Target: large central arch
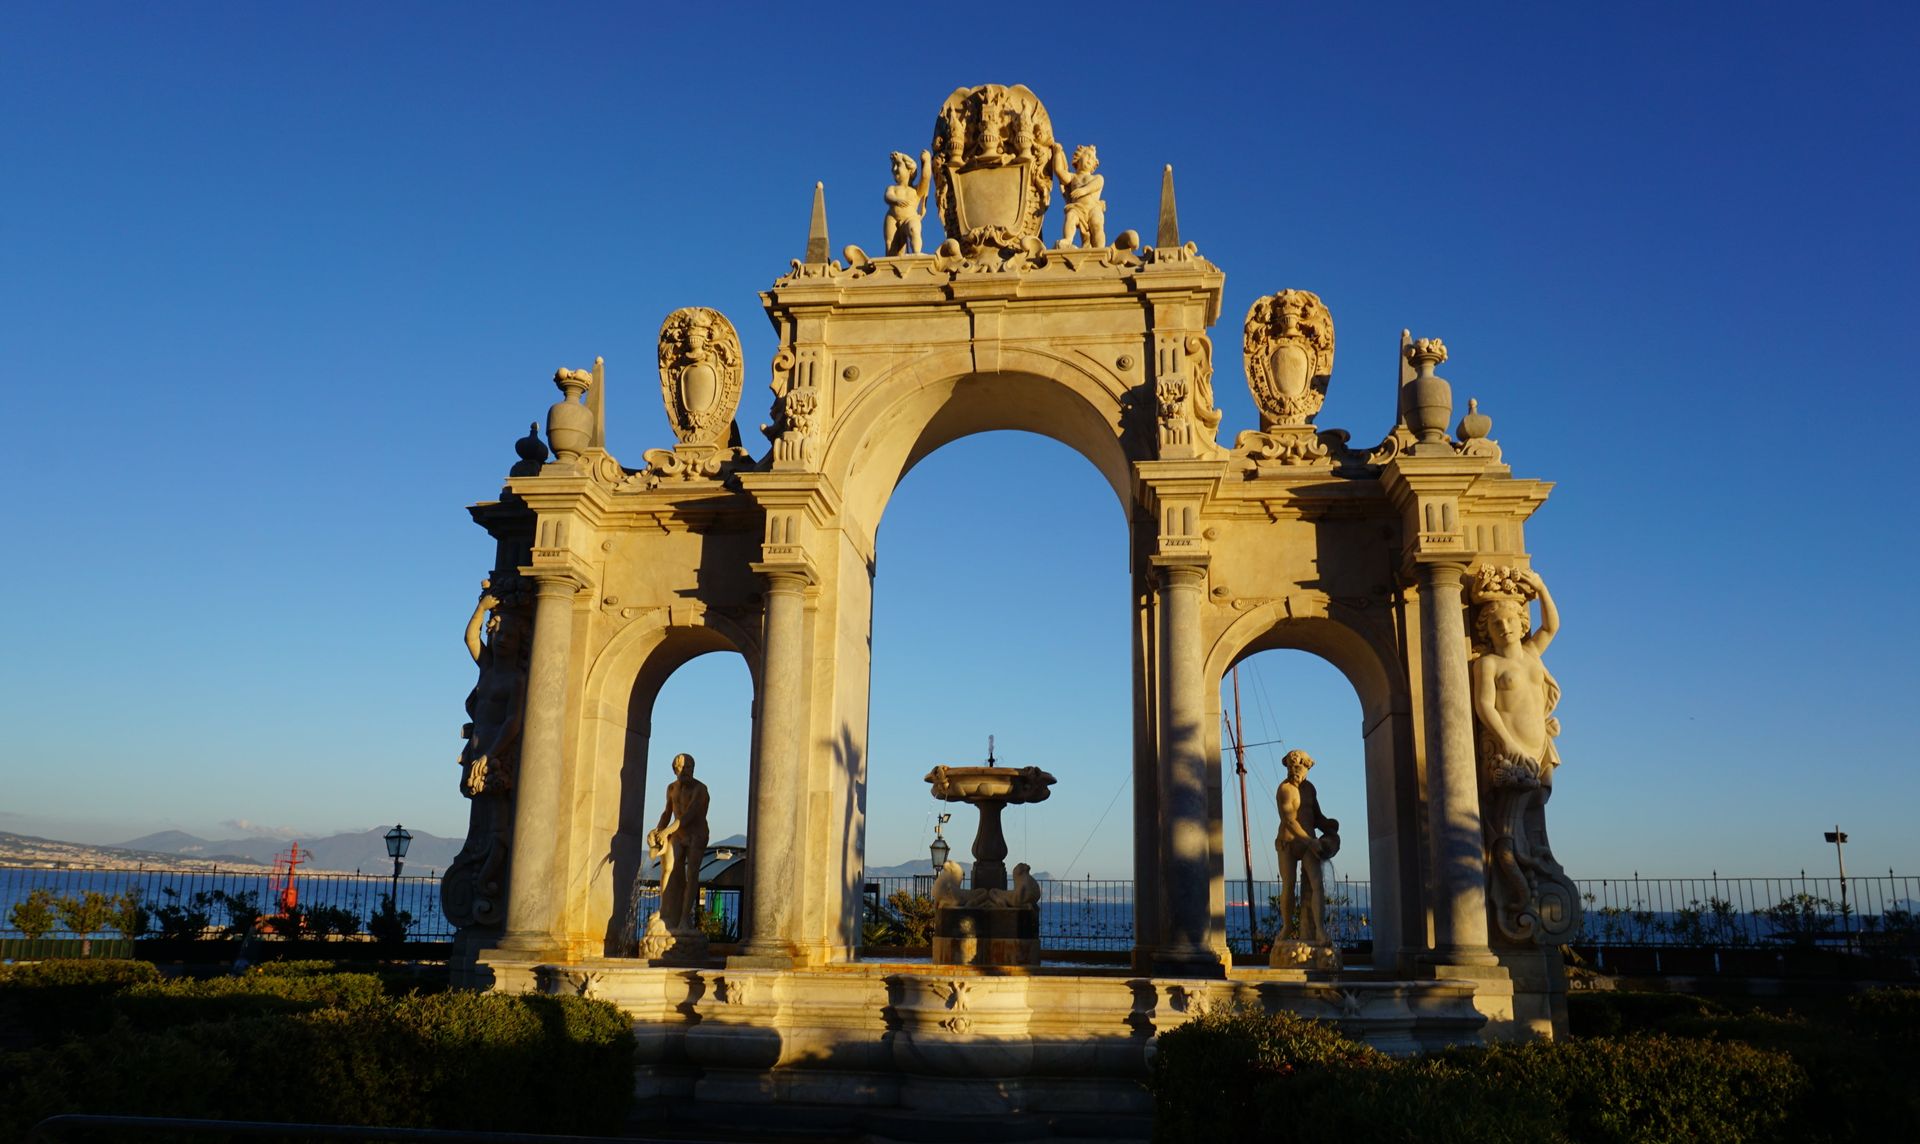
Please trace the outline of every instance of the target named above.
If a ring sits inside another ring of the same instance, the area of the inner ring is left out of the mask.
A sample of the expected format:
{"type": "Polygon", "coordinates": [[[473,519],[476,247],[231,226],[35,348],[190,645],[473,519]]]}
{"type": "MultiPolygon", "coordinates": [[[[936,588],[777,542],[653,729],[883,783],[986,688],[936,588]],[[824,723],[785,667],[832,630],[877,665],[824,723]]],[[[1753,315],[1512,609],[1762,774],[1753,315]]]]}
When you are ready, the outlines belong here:
{"type": "Polygon", "coordinates": [[[1032,198],[1049,145],[1031,92],[987,86],[949,99],[936,144],[948,240],[934,253],[828,255],[821,203],[807,255],[760,296],[777,338],[768,454],[747,455],[732,425],[747,369],[731,321],[695,306],[668,315],[658,344],[662,391],[677,441],[629,469],[606,452],[601,371],[562,371],[545,446],[529,440],[500,500],[473,509],[495,539],[501,631],[532,631],[520,659],[482,665],[485,691],[525,690],[514,782],[475,791],[474,836],[448,876],[448,901],[492,903],[463,915],[456,958],[470,983],[594,986],[627,954],[613,934],[644,803],[647,710],[660,680],[685,657],[721,649],[745,656],[754,683],[746,940],[724,963],[672,976],[626,975],[623,996],[700,1052],[750,1071],[893,1052],[896,1065],[942,1073],[943,1036],[1034,1046],[1065,1010],[1097,994],[1120,1042],[1181,1019],[1201,980],[1274,1004],[1306,971],[1234,967],[1225,943],[1218,681],[1237,659],[1276,646],[1323,656],[1348,678],[1361,702],[1375,914],[1373,972],[1399,1008],[1378,1026],[1447,1039],[1466,1002],[1497,1032],[1549,1032],[1561,1020],[1559,963],[1550,938],[1578,915],[1561,893],[1538,806],[1498,790],[1476,748],[1465,609],[1469,576],[1509,606],[1532,590],[1523,527],[1550,486],[1513,477],[1477,412],[1450,434],[1451,391],[1432,371],[1446,356],[1438,341],[1405,343],[1398,421],[1372,449],[1312,423],[1331,379],[1333,320],[1316,295],[1287,289],[1257,299],[1240,330],[1241,361],[1262,420],[1225,443],[1212,397],[1223,273],[1176,234],[1169,181],[1158,242],[1123,231],[1107,246],[1045,245],[1032,198]],[[965,988],[860,977],[857,959],[876,534],[894,489],[915,464],[953,439],[999,428],[1042,433],[1083,455],[1107,481],[1128,528],[1132,650],[1136,988],[1054,996],[1042,985],[996,1014],[957,1015],[965,988]],[[1512,854],[1530,846],[1530,871],[1516,888],[1512,854]],[[1488,855],[1505,855],[1504,881],[1489,884],[1488,855]],[[1482,799],[1505,816],[1483,828],[1482,799]]]}

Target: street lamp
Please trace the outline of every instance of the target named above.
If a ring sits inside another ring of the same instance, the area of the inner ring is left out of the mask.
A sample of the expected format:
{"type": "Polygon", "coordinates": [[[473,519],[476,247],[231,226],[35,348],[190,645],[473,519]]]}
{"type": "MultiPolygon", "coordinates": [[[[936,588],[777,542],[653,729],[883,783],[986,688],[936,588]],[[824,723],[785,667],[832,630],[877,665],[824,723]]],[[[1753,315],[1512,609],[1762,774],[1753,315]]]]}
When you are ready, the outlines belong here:
{"type": "Polygon", "coordinates": [[[1847,834],[1841,831],[1836,823],[1835,829],[1825,833],[1825,840],[1835,845],[1839,871],[1843,932],[1850,947],[1851,941],[1850,912],[1848,906],[1848,894],[1847,879],[1845,871],[1843,846],[1848,840],[1847,834]]]}
{"type": "Polygon", "coordinates": [[[951,814],[943,813],[938,816],[935,831],[935,836],[930,846],[932,868],[936,874],[942,870],[949,857],[951,848],[942,835],[942,827],[951,819],[951,814]]]}
{"type": "Polygon", "coordinates": [[[398,912],[397,893],[397,883],[412,836],[403,826],[397,824],[384,836],[388,854],[393,860],[392,890],[390,900],[392,909],[398,912]]]}

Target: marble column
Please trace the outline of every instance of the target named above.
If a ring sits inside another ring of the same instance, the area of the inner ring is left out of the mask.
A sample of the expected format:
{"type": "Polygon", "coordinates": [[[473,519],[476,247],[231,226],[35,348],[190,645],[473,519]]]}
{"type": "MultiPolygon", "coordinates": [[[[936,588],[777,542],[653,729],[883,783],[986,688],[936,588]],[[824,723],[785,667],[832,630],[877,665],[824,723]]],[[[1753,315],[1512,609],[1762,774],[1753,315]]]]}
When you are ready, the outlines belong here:
{"type": "Polygon", "coordinates": [[[519,954],[541,956],[562,954],[566,879],[562,852],[570,832],[562,817],[565,770],[564,747],[569,666],[573,628],[573,600],[581,585],[571,572],[539,569],[526,572],[536,583],[536,602],[515,796],[506,925],[500,948],[519,954]]]}
{"type": "Polygon", "coordinates": [[[1442,964],[1489,965],[1496,963],[1488,945],[1485,861],[1475,757],[1467,643],[1462,596],[1463,565],[1448,563],[1427,563],[1420,566],[1420,597],[1428,802],[1435,856],[1434,961],[1442,964]]]}
{"type": "Polygon", "coordinates": [[[767,579],[764,654],[759,711],[755,729],[757,767],[748,823],[747,942],[730,964],[761,966],[791,966],[795,955],[794,910],[800,889],[799,868],[803,841],[795,827],[805,792],[805,643],[804,610],[808,574],[801,568],[756,567],[767,579]]]}
{"type": "Polygon", "coordinates": [[[1161,766],[1160,833],[1162,904],[1162,941],[1153,958],[1156,972],[1218,975],[1223,969],[1217,952],[1210,946],[1210,856],[1205,723],[1207,711],[1201,621],[1205,566],[1181,563],[1161,565],[1159,645],[1161,659],[1159,717],[1161,766]]]}

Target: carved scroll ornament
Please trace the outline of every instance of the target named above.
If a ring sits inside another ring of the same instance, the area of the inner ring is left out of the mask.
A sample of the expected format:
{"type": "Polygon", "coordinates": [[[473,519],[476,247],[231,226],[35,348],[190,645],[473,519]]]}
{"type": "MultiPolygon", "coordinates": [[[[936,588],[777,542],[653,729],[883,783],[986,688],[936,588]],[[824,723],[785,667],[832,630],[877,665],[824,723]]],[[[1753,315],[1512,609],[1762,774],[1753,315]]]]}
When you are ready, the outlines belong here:
{"type": "Polygon", "coordinates": [[[987,85],[957,89],[944,103],[935,124],[932,152],[937,199],[945,232],[969,255],[985,247],[1020,248],[1039,239],[1042,220],[1050,201],[1055,149],[1050,119],[1037,97],[1024,86],[987,85]]]}
{"type": "Polygon", "coordinates": [[[662,324],[658,347],[663,399],[670,422],[681,445],[727,447],[742,385],[742,353],[737,333],[726,317],[717,311],[702,307],[676,309],[662,324]]]}
{"type": "Polygon", "coordinates": [[[1333,364],[1334,334],[1330,313],[1317,295],[1303,290],[1288,290],[1258,299],[1249,310],[1243,329],[1243,351],[1249,387],[1260,412],[1262,430],[1307,426],[1323,406],[1333,364]]]}

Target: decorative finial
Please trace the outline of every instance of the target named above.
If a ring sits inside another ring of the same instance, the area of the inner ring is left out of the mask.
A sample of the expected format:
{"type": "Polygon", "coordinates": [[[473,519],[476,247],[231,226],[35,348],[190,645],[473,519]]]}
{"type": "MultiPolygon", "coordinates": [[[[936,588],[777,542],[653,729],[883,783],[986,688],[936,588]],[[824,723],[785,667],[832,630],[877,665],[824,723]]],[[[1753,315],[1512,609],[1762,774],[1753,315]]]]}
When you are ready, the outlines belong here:
{"type": "Polygon", "coordinates": [[[994,767],[996,763],[994,747],[994,736],[989,734],[989,751],[986,764],[990,767],[994,767]]]}
{"type": "Polygon", "coordinates": [[[1172,166],[1168,164],[1164,166],[1159,212],[1156,246],[1164,249],[1181,246],[1179,235],[1172,166]]]}
{"type": "Polygon", "coordinates": [[[528,435],[515,441],[515,451],[520,460],[511,467],[509,475],[514,477],[537,475],[550,454],[545,443],[540,439],[538,421],[530,423],[528,435]]]}
{"type": "Polygon", "coordinates": [[[550,407],[547,422],[548,438],[559,462],[574,462],[592,443],[593,413],[578,399],[591,388],[593,377],[588,371],[561,368],[555,371],[554,383],[562,392],[562,399],[550,407]]]}
{"type": "Polygon", "coordinates": [[[587,404],[593,415],[593,425],[590,446],[599,449],[605,449],[606,435],[605,384],[604,357],[596,356],[591,371],[592,383],[588,393],[587,404]]]}
{"type": "Polygon", "coordinates": [[[1468,411],[1457,427],[1456,434],[1463,442],[1486,439],[1489,435],[1491,428],[1491,418],[1479,412],[1476,398],[1470,398],[1468,411]]]}
{"type": "Polygon", "coordinates": [[[829,261],[829,245],[823,182],[816,181],[805,262],[812,264],[823,264],[829,261]]]}

